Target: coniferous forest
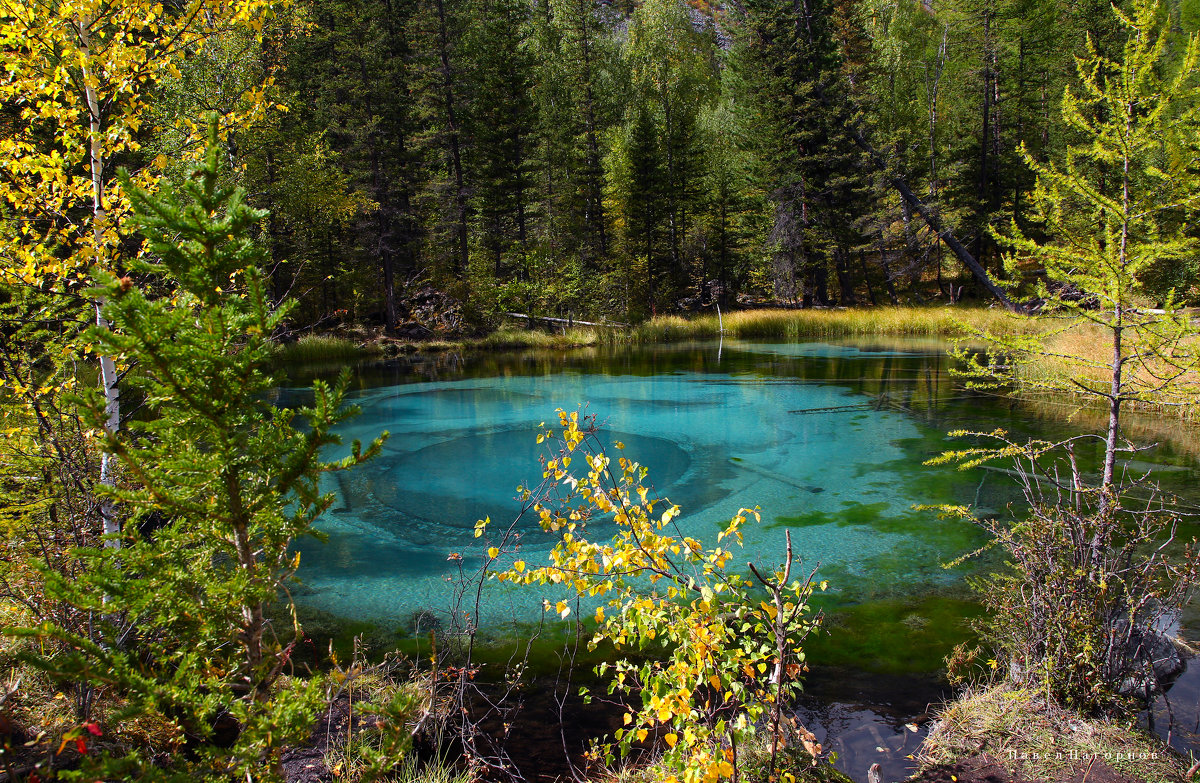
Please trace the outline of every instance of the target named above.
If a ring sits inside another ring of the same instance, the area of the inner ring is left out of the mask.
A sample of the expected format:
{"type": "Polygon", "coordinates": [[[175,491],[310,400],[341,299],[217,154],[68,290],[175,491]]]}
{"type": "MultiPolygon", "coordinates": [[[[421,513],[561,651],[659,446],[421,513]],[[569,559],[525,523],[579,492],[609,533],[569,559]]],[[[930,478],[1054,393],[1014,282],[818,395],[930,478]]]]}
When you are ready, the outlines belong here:
{"type": "MultiPolygon", "coordinates": [[[[406,320],[405,299],[427,284],[461,302],[468,325],[489,325],[504,311],[634,322],[659,314],[748,300],[815,306],[1003,298],[1005,277],[996,231],[1039,230],[1026,154],[1036,161],[1055,160],[1078,132],[1062,122],[1062,90],[1077,78],[1076,59],[1092,52],[1118,58],[1126,36],[1108,3],[750,3],[745,4],[505,2],[295,3],[264,20],[262,30],[230,30],[178,65],[179,73],[157,85],[132,149],[112,161],[139,170],[161,155],[177,161],[197,135],[154,133],[168,123],[212,111],[233,119],[254,103],[262,115],[230,127],[223,139],[230,166],[252,204],[271,213],[258,238],[271,252],[271,296],[297,298],[296,325],[372,322],[394,328],[406,320]]],[[[1191,296],[1197,272],[1191,260],[1153,270],[1153,294],[1191,296]]],[[[1179,58],[1194,16],[1186,5],[1171,14],[1167,61],[1179,58]]]]}

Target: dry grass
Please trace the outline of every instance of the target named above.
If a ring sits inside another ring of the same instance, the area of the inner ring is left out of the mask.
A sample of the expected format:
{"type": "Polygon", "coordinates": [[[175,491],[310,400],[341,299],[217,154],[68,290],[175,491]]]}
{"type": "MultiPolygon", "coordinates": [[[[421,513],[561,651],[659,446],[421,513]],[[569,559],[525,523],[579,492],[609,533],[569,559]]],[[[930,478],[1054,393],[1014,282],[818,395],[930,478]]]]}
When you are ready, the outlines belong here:
{"type": "MultiPolygon", "coordinates": [[[[40,643],[31,639],[3,634],[0,638],[0,717],[12,729],[27,731],[30,737],[44,731],[48,737],[56,737],[75,725],[73,704],[66,694],[62,693],[48,674],[31,666],[23,660],[28,655],[45,652],[40,643]]],[[[37,624],[36,619],[16,602],[0,600],[0,625],[7,629],[32,627],[37,624]]]]}
{"type": "Polygon", "coordinates": [[[985,753],[1033,780],[1055,780],[1065,775],[1070,769],[1097,757],[1119,772],[1134,779],[1165,783],[1182,781],[1186,765],[1159,741],[1127,726],[1104,720],[1088,719],[1053,706],[1031,691],[1004,684],[967,693],[943,707],[923,746],[919,760],[923,769],[985,753]]]}
{"type": "Polygon", "coordinates": [[[727,313],[720,319],[715,315],[704,315],[688,319],[678,316],[659,316],[633,329],[629,334],[629,340],[636,343],[648,343],[719,337],[721,322],[728,336],[745,339],[779,339],[787,341],[840,336],[897,336],[952,337],[966,334],[971,329],[1026,334],[1037,332],[1043,327],[1034,319],[1011,314],[1001,309],[963,306],[943,307],[883,307],[809,310],[752,310],[727,313]]]}
{"type": "MultiPolygon", "coordinates": [[[[1086,324],[1048,338],[1045,343],[1046,355],[1030,357],[1019,369],[1019,377],[1033,384],[1063,390],[1055,393],[1053,403],[1084,408],[1100,405],[1103,401],[1096,397],[1074,390],[1071,379],[1086,380],[1105,386],[1111,377],[1111,372],[1106,365],[1111,359],[1111,334],[1096,325],[1086,324]],[[1078,357],[1074,361],[1063,357],[1078,357]]],[[[1155,403],[1127,402],[1126,410],[1169,415],[1190,422],[1200,421],[1200,374],[1192,373],[1179,379],[1176,385],[1181,394],[1174,395],[1176,399],[1155,403]]],[[[1149,370],[1155,370],[1160,375],[1164,374],[1164,368],[1132,367],[1132,375],[1127,377],[1133,388],[1154,386],[1157,382],[1150,376],[1149,370]]]]}

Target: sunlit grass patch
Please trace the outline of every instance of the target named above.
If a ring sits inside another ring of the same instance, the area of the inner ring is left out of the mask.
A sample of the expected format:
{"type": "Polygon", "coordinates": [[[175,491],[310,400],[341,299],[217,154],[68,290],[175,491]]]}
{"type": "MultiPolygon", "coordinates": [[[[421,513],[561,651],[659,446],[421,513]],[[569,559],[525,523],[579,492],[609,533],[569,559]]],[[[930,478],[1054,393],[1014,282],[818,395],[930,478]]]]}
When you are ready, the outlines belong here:
{"type": "Polygon", "coordinates": [[[329,335],[305,335],[295,342],[279,344],[276,349],[276,359],[283,363],[307,363],[329,361],[350,361],[379,353],[378,347],[353,340],[329,335]]]}
{"type": "Polygon", "coordinates": [[[1117,722],[1083,717],[1046,703],[1045,699],[1032,691],[1003,684],[969,692],[942,707],[937,720],[925,741],[919,758],[922,768],[951,763],[985,750],[992,757],[1032,780],[1058,780],[1069,770],[1096,757],[1132,779],[1151,781],[1181,781],[1185,765],[1161,742],[1117,722]]]}
{"type": "Polygon", "coordinates": [[[532,348],[567,348],[594,345],[600,341],[596,329],[581,327],[570,328],[562,332],[548,332],[537,329],[516,328],[505,326],[478,340],[467,343],[471,347],[498,349],[502,350],[532,348]]]}
{"type": "Polygon", "coordinates": [[[997,307],[888,307],[788,310],[781,309],[737,311],[723,314],[720,318],[715,314],[706,314],[689,318],[678,316],[659,316],[633,329],[628,338],[635,343],[663,342],[718,337],[723,326],[725,334],[733,338],[794,340],[846,336],[876,336],[880,335],[950,337],[964,335],[971,329],[991,330],[1027,334],[1041,329],[1036,319],[1012,314],[997,307]]]}

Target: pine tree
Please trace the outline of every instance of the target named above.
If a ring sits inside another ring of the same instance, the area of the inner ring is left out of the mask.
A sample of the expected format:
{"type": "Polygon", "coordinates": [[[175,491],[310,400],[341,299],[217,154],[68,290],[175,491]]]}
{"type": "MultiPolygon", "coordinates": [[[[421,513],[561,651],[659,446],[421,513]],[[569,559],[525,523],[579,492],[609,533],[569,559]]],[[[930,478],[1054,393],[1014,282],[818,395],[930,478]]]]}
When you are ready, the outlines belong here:
{"type": "Polygon", "coordinates": [[[587,275],[602,271],[612,251],[611,220],[605,202],[606,175],[604,164],[606,132],[613,126],[622,87],[612,42],[606,35],[599,16],[600,7],[592,0],[545,0],[535,9],[536,51],[540,52],[536,90],[544,159],[544,213],[557,255],[579,258],[587,275]]]}

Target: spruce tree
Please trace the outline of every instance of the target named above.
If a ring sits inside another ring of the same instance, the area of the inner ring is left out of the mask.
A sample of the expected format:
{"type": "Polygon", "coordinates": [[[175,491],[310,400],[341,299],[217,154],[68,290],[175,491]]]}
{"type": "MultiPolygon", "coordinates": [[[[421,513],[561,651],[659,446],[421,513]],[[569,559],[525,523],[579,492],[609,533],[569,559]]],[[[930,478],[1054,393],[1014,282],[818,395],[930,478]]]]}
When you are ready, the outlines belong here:
{"type": "Polygon", "coordinates": [[[532,94],[533,63],[526,41],[529,30],[528,7],[522,2],[490,0],[471,4],[472,24],[465,35],[464,49],[469,62],[476,97],[470,118],[476,176],[474,213],[478,216],[476,234],[492,262],[495,281],[503,283],[512,270],[523,279],[526,275],[525,255],[529,249],[533,194],[536,109],[532,94]]]}
{"type": "Polygon", "coordinates": [[[850,13],[835,13],[839,6],[830,0],[819,0],[801,5],[764,0],[748,5],[755,50],[760,69],[759,96],[775,142],[772,199],[776,205],[776,224],[773,232],[779,255],[788,261],[779,272],[782,281],[801,280],[803,305],[826,304],[833,300],[828,287],[829,269],[839,272],[842,302],[853,302],[854,294],[848,271],[848,256],[860,240],[854,221],[865,212],[868,184],[866,160],[853,141],[852,131],[860,124],[861,98],[852,80],[854,61],[839,43],[860,37],[849,30],[855,23],[850,13]]]}
{"type": "Polygon", "coordinates": [[[95,346],[113,356],[142,405],[139,418],[125,432],[106,435],[103,448],[119,460],[124,481],[110,495],[127,521],[119,534],[124,547],[85,550],[86,569],[74,577],[48,572],[46,591],[91,619],[89,635],[49,621],[24,633],[64,643],[66,650],[34,661],[55,675],[106,690],[121,707],[110,721],[146,715],[165,723],[174,743],[189,746],[189,753],[174,753],[169,768],[153,766],[135,753],[124,758],[91,758],[105,777],[194,779],[273,776],[281,750],[307,733],[321,698],[315,682],[281,680],[299,633],[286,589],[300,563],[292,543],[314,531],[313,524],[333,499],[318,487],[321,473],[355,465],[378,451],[379,439],[364,451],[356,441],[345,458],[330,462],[326,451],[340,442],[333,428],[354,412],[343,405],[348,375],[332,386],[315,382],[311,404],[295,411],[271,405],[271,334],[288,308],[272,308],[260,268],[265,256],[249,235],[265,214],[246,205],[244,192],[221,184],[215,123],[204,160],[180,188],[162,182],[159,196],[130,186],[137,222],[147,241],[147,255],[124,278],[98,272],[109,328],[94,332],[95,346]],[[157,299],[148,292],[166,287],[174,293],[157,299]]]}

